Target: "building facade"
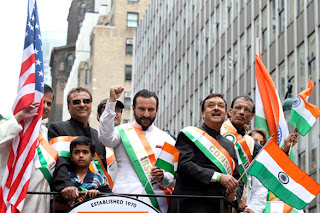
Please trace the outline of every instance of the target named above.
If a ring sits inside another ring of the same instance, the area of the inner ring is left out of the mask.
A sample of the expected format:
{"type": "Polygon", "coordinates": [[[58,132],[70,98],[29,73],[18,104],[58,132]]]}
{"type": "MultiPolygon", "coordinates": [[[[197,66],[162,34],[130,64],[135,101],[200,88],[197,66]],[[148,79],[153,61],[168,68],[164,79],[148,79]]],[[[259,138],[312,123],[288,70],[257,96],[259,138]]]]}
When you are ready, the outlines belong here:
{"type": "Polygon", "coordinates": [[[52,82],[52,88],[55,95],[55,99],[53,103],[51,113],[49,117],[49,122],[61,121],[62,119],[63,102],[65,101],[63,96],[66,84],[74,62],[75,58],[75,44],[77,40],[86,12],[94,12],[94,0],[73,0],[70,7],[68,17],[68,21],[67,40],[66,45],[58,47],[53,48],[51,53],[50,62],[52,82]]]}
{"type": "MultiPolygon", "coordinates": [[[[159,97],[159,111],[156,123],[162,130],[169,130],[175,137],[183,127],[190,125],[197,126],[202,124],[201,111],[201,102],[209,93],[223,93],[229,107],[233,97],[246,94],[255,99],[255,82],[254,67],[256,43],[256,37],[261,38],[261,44],[262,60],[271,75],[278,90],[281,102],[284,102],[288,81],[293,85],[293,98],[306,87],[309,75],[316,85],[308,101],[320,107],[320,37],[319,30],[320,18],[319,13],[320,5],[318,1],[308,0],[289,1],[281,0],[222,0],[218,1],[204,0],[153,0],[149,6],[135,35],[133,77],[133,94],[144,87],[156,92],[159,97]]],[[[319,182],[319,145],[320,133],[318,120],[315,125],[306,137],[299,137],[299,142],[296,146],[296,164],[319,182]]],[[[306,212],[320,212],[319,196],[306,207],[306,212]]],[[[254,120],[250,127],[254,128],[254,120]]]]}
{"type": "Polygon", "coordinates": [[[131,121],[131,90],[132,68],[133,38],[137,27],[151,0],[102,0],[96,2],[94,8],[94,14],[87,13],[83,22],[83,26],[84,30],[81,30],[76,43],[75,54],[76,58],[67,82],[66,88],[64,92],[63,120],[66,120],[69,116],[67,109],[66,97],[69,90],[76,86],[81,86],[87,88],[93,95],[92,112],[89,121],[91,127],[98,129],[99,123],[96,115],[97,111],[97,107],[101,100],[109,97],[109,91],[112,85],[121,85],[126,89],[120,99],[124,103],[125,107],[122,116],[122,122],[125,123],[131,121]]]}

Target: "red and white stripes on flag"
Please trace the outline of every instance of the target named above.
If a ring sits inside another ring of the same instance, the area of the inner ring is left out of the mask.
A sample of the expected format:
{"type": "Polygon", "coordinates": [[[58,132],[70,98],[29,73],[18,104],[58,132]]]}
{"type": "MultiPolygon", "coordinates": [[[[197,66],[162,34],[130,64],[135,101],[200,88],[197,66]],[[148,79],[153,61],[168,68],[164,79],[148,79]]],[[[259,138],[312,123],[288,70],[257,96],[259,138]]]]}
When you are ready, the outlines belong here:
{"type": "Polygon", "coordinates": [[[43,65],[42,44],[37,9],[36,0],[28,0],[28,13],[24,47],[22,64],[19,79],[19,84],[18,93],[13,108],[13,114],[15,115],[21,110],[28,106],[33,102],[40,102],[39,107],[33,110],[39,114],[32,118],[20,122],[23,128],[23,130],[14,138],[7,165],[1,184],[0,193],[0,212],[20,212],[23,206],[27,191],[31,174],[32,166],[39,134],[43,109],[43,90],[44,86],[43,81],[43,65]]]}

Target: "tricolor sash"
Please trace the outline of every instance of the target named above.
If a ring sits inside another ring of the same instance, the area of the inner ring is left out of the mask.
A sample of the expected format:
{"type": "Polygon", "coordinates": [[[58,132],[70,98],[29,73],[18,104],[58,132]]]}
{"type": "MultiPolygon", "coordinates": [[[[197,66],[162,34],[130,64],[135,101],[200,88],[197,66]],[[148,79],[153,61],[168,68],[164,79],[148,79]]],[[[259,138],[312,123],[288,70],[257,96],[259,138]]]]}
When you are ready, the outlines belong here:
{"type": "MultiPolygon", "coordinates": [[[[59,156],[66,157],[70,157],[70,144],[72,140],[76,138],[76,136],[60,136],[50,140],[50,144],[56,151],[59,155],[59,156]]],[[[97,153],[94,153],[95,158],[94,159],[89,166],[90,171],[94,173],[98,173],[102,175],[105,180],[108,184],[111,189],[112,189],[114,184],[111,177],[108,173],[104,166],[102,161],[97,153]]]]}
{"type": "Polygon", "coordinates": [[[247,176],[246,172],[245,172],[251,163],[252,161],[252,155],[246,141],[245,140],[241,135],[237,133],[237,131],[226,123],[223,123],[221,130],[222,135],[226,138],[233,142],[235,147],[239,165],[239,169],[241,176],[244,172],[245,173],[243,177],[245,184],[247,184],[247,176]]]}
{"type": "Polygon", "coordinates": [[[106,163],[108,167],[116,160],[115,157],[113,149],[111,148],[106,147],[106,163]]]}
{"type": "Polygon", "coordinates": [[[39,143],[36,149],[35,159],[34,157],[35,168],[39,168],[43,175],[50,185],[51,183],[53,175],[53,174],[58,156],[58,154],[49,144],[42,136],[40,133],[38,138],[39,142],[39,143]]]}
{"type": "Polygon", "coordinates": [[[234,171],[236,165],[233,159],[225,149],[212,137],[204,131],[196,127],[189,126],[181,130],[191,141],[195,143],[195,144],[203,153],[206,157],[220,169],[223,174],[227,174],[232,175],[234,171]]]}
{"type": "MultiPolygon", "coordinates": [[[[135,127],[130,124],[125,124],[115,127],[119,133],[126,151],[137,174],[143,187],[147,194],[156,194],[153,190],[153,185],[151,182],[151,170],[154,166],[156,162],[155,156],[149,142],[147,140],[141,129],[135,127]]],[[[158,198],[154,197],[149,197],[150,201],[154,207],[161,211],[158,200],[158,198]]],[[[159,186],[159,187],[163,192],[165,194],[172,194],[168,189],[164,189],[159,186]]]]}

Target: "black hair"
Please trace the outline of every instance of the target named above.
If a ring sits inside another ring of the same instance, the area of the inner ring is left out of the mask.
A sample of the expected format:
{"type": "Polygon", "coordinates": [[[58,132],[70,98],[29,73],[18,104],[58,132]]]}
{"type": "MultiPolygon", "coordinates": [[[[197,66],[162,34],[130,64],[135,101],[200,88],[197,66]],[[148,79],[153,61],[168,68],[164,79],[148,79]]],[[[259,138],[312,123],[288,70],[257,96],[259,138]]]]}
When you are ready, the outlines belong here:
{"type": "Polygon", "coordinates": [[[73,93],[77,93],[84,92],[88,93],[90,97],[90,101],[92,102],[92,95],[88,89],[81,87],[76,87],[78,88],[74,88],[70,90],[67,96],[67,103],[69,106],[71,99],[70,101],[70,97],[73,93]]]}
{"type": "Polygon", "coordinates": [[[253,101],[249,96],[245,95],[240,95],[242,96],[238,96],[234,98],[231,104],[231,108],[235,107],[234,106],[234,104],[236,101],[237,100],[241,98],[242,98],[248,101],[252,102],[253,107],[252,112],[253,113],[255,113],[255,105],[253,101]]]}
{"type": "Polygon", "coordinates": [[[225,109],[227,110],[227,104],[222,94],[216,93],[215,93],[208,95],[201,103],[201,109],[203,113],[205,109],[205,101],[209,99],[214,97],[218,97],[222,99],[224,101],[225,105],[225,109]]]}
{"type": "Polygon", "coordinates": [[[49,93],[53,94],[52,95],[52,101],[54,101],[54,94],[52,89],[49,85],[45,84],[44,85],[44,94],[49,93]]]}
{"type": "Polygon", "coordinates": [[[79,136],[73,140],[72,141],[70,144],[70,155],[72,155],[73,149],[78,145],[84,145],[89,146],[90,152],[91,150],[91,155],[94,156],[95,150],[95,144],[91,139],[91,138],[84,136],[79,136]]]}
{"type": "Polygon", "coordinates": [[[153,92],[146,89],[143,89],[141,90],[135,94],[133,101],[133,105],[135,108],[136,104],[136,99],[139,97],[149,98],[154,97],[156,100],[156,106],[158,109],[158,99],[157,95],[153,92]]]}

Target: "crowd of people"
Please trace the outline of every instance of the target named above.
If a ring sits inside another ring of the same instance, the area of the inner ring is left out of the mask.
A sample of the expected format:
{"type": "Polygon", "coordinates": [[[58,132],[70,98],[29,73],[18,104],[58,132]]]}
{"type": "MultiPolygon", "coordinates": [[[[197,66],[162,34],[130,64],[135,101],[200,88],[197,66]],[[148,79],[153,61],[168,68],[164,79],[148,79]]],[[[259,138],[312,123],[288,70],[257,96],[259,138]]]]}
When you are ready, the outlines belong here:
{"type": "MultiPolygon", "coordinates": [[[[121,116],[124,106],[119,99],[124,90],[122,86],[112,86],[110,90],[109,98],[100,102],[97,111],[97,118],[100,123],[98,131],[90,127],[88,120],[92,110],[92,95],[87,89],[79,87],[73,89],[68,93],[67,100],[70,119],[66,121],[51,123],[47,128],[42,124],[39,135],[47,142],[54,140],[64,140],[68,145],[67,149],[70,154],[66,155],[60,154],[56,162],[52,182],[48,182],[38,167],[34,165],[29,185],[28,191],[41,192],[57,191],[61,193],[61,197],[56,202],[55,209],[62,212],[70,210],[75,203],[83,202],[102,193],[143,194],[156,194],[191,195],[224,196],[222,207],[218,199],[196,199],[191,197],[166,199],[165,197],[140,197],[139,199],[163,212],[232,212],[263,212],[266,205],[268,191],[255,177],[247,175],[245,182],[240,176],[237,143],[246,149],[247,167],[257,155],[267,140],[265,130],[257,129],[250,130],[246,127],[254,117],[255,107],[253,100],[247,96],[239,96],[234,98],[229,109],[222,94],[210,94],[201,103],[202,126],[196,127],[186,127],[180,131],[176,140],[154,125],[159,106],[159,101],[157,96],[154,92],[144,89],[136,93],[133,99],[132,110],[134,117],[133,123],[121,124],[121,116]],[[180,152],[176,179],[174,175],[155,166],[155,162],[159,155],[165,142],[175,146],[180,152]],[[104,172],[100,170],[93,172],[89,169],[91,162],[96,159],[100,161],[104,172]],[[108,161],[109,156],[114,156],[116,160],[108,161]]],[[[19,122],[34,116],[33,109],[39,107],[39,103],[33,102],[27,107],[11,117],[0,117],[0,177],[2,181],[13,138],[22,130],[19,122]]],[[[22,212],[49,212],[52,205],[49,195],[27,195],[22,212]]],[[[43,119],[49,116],[54,96],[51,88],[45,84],[43,119]]],[[[282,150],[288,154],[290,148],[297,143],[297,131],[293,131],[286,139],[282,150]]]]}

